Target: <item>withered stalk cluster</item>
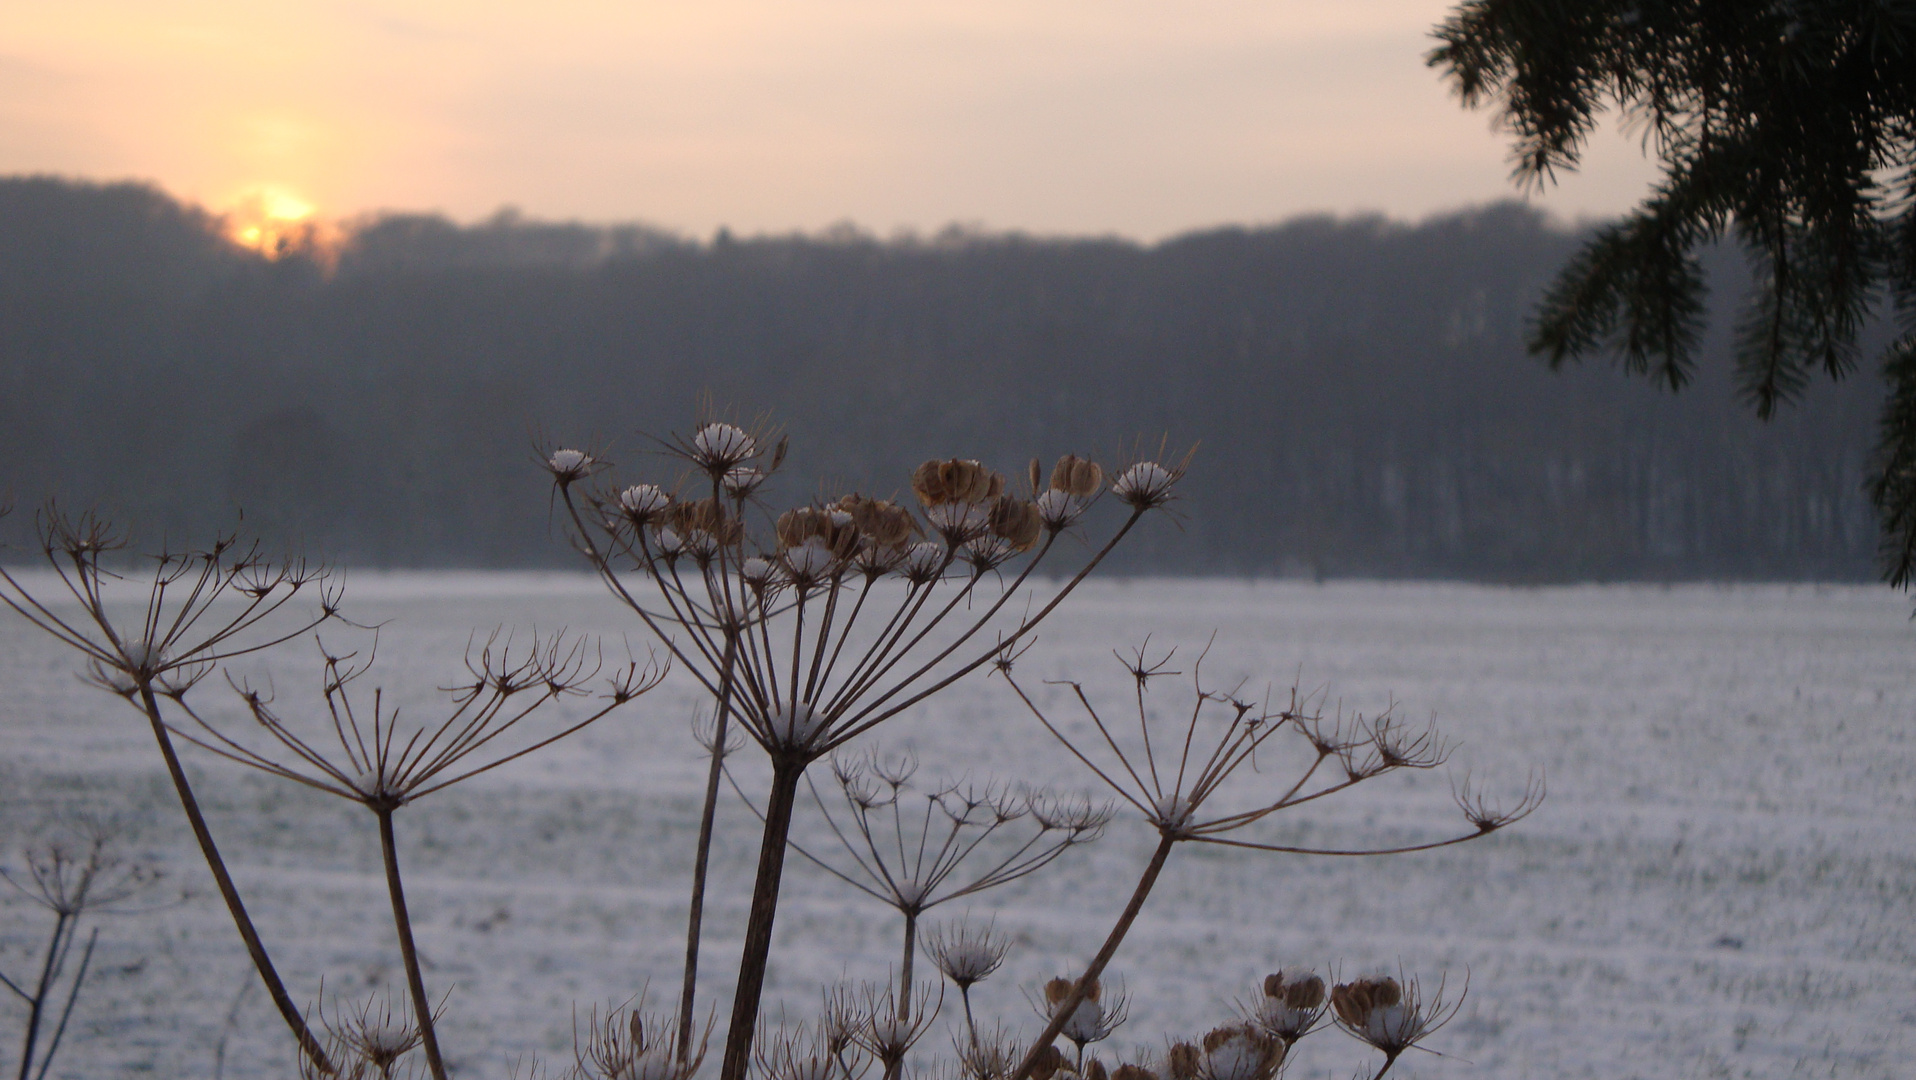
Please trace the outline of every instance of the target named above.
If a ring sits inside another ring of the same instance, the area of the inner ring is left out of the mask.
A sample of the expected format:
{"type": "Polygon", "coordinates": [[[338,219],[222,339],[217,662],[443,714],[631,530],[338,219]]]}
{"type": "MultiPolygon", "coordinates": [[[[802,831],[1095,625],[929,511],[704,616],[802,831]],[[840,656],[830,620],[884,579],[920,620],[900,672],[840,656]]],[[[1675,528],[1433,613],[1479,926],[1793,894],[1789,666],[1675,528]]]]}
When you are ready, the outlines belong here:
{"type": "MultiPolygon", "coordinates": [[[[1435,768],[1448,754],[1434,730],[1409,728],[1392,716],[1327,720],[1293,691],[1283,705],[1248,701],[1208,684],[1192,664],[1190,699],[1165,712],[1152,684],[1170,675],[1171,657],[1132,656],[1119,713],[1076,682],[1026,685],[1016,667],[1036,630],[1137,525],[1171,501],[1188,461],[1135,459],[1112,471],[1073,455],[1010,480],[972,459],[928,460],[909,474],[909,503],[855,493],[777,510],[762,495],[785,460],[786,441],[716,420],[661,443],[669,476],[617,483],[601,453],[570,448],[541,452],[575,547],[670,659],[617,665],[594,704],[560,725],[531,724],[548,705],[589,694],[604,665],[597,645],[563,637],[517,645],[501,632],[475,646],[442,714],[426,723],[402,721],[382,690],[362,691],[374,654],[322,650],[323,711],[302,721],[242,679],[227,675],[247,720],[240,731],[202,710],[194,688],[230,660],[332,627],[354,633],[325,574],[302,565],[274,566],[234,543],[155,559],[138,626],[117,622],[106,593],[125,587],[107,562],[123,541],[91,517],[43,516],[42,548],[67,596],[38,597],[0,568],[0,601],[86,656],[92,680],[141,710],[248,952],[299,1046],[303,1076],[361,1078],[449,1074],[406,903],[394,818],[400,807],[574,734],[655,687],[670,664],[710,699],[699,740],[709,756],[688,900],[685,957],[674,1007],[653,1013],[642,995],[578,1022],[568,1080],[689,1080],[705,1066],[715,1007],[700,1031],[699,959],[717,800],[728,781],[762,822],[756,869],[717,1080],[859,1080],[871,1066],[899,1080],[946,1000],[941,984],[913,978],[921,950],[959,995],[964,1022],[951,1039],[959,1071],[970,1080],[1110,1080],[1093,1047],[1126,1021],[1127,996],[1104,976],[1178,844],[1324,855],[1372,855],[1428,849],[1484,836],[1530,813],[1543,794],[1537,783],[1507,812],[1464,785],[1455,792],[1469,828],[1440,839],[1390,848],[1306,849],[1255,840],[1244,829],[1396,770],[1435,768]],[[175,751],[175,741],[364,806],[375,817],[408,993],[403,1008],[366,1001],[318,1013],[320,1037],[284,987],[225,868],[175,751]],[[1129,808],[1159,841],[1100,948],[1083,969],[1030,995],[1042,1028],[1035,1038],[977,1020],[972,992],[1003,964],[1010,942],[992,927],[961,922],[920,930],[928,911],[1035,874],[1114,823],[1114,808],[1129,808]],[[971,674],[994,674],[1111,796],[1113,804],[982,781],[917,782],[917,764],[849,745],[971,674]],[[767,1024],[760,1012],[787,855],[793,851],[901,916],[900,965],[887,983],[830,989],[814,1024],[767,1024]],[[771,780],[749,793],[726,759],[749,743],[765,756],[771,780]],[[1299,768],[1268,790],[1270,769],[1242,769],[1282,736],[1299,768]],[[815,812],[834,842],[812,849],[791,840],[796,814],[815,812]],[[1056,710],[1081,708],[1097,739],[1074,742],[1056,710]],[[307,614],[288,606],[297,595],[317,597],[307,614]]],[[[1199,1039],[1114,1068],[1117,1080],[1271,1080],[1298,1039],[1325,1026],[1324,1016],[1386,1055],[1379,1076],[1456,1012],[1440,991],[1426,1002],[1409,977],[1360,979],[1331,989],[1308,970],[1273,974],[1245,1015],[1199,1039]]]]}

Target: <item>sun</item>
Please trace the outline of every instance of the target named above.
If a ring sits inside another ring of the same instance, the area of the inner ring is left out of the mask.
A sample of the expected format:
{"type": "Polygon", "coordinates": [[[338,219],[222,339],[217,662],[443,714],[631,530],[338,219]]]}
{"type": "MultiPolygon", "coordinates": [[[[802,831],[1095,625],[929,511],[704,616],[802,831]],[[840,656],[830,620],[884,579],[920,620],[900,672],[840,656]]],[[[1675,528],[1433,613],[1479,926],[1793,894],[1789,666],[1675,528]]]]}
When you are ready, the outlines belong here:
{"type": "Polygon", "coordinates": [[[335,244],[334,230],[318,216],[315,204],[288,187],[276,184],[260,184],[247,189],[238,196],[222,216],[227,237],[234,243],[273,259],[299,254],[327,262],[335,244]]]}

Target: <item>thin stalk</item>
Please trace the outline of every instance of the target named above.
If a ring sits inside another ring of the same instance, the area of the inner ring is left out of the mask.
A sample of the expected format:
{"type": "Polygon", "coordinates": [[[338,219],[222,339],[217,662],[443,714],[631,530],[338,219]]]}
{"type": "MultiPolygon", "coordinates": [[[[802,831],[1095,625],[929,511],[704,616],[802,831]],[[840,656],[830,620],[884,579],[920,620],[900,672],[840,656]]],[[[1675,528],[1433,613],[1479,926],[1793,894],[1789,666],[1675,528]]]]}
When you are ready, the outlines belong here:
{"type": "Polygon", "coordinates": [[[916,908],[905,911],[905,922],[903,955],[901,963],[900,994],[898,1013],[902,1022],[909,1023],[910,1019],[911,993],[916,942],[916,928],[919,912],[916,908]]]}
{"type": "Polygon", "coordinates": [[[64,911],[58,911],[42,972],[30,1005],[18,1080],[28,1080],[43,1010],[57,972],[62,942],[72,916],[64,911]]]}
{"type": "Polygon", "coordinates": [[[44,1080],[64,1035],[88,970],[97,942],[99,931],[97,925],[90,933],[80,964],[75,973],[59,1021],[52,1034],[36,1075],[36,1080],[44,1080]]]}
{"type": "Polygon", "coordinates": [[[397,935],[405,967],[416,1020],[430,1071],[435,1080],[448,1080],[441,1056],[429,1001],[426,997],[398,864],[391,806],[375,809],[379,822],[381,845],[397,935]]]}
{"type": "MultiPolygon", "coordinates": [[[[905,918],[904,942],[897,1013],[900,1024],[909,1029],[911,1018],[912,981],[917,919],[919,913],[917,909],[909,909],[904,912],[905,918]]],[[[903,1058],[887,1063],[883,1080],[899,1080],[903,1058]]]]}
{"type": "Polygon", "coordinates": [[[140,697],[178,795],[200,848],[244,944],[276,1007],[295,1036],[303,1053],[323,1075],[336,1075],[336,1069],[308,1027],[303,1016],[288,994],[251,920],[212,837],[170,738],[151,687],[143,683],[140,688],[140,697]]]}
{"type": "Polygon", "coordinates": [[[1027,1080],[1045,1047],[1050,1046],[1078,1006],[1087,996],[1091,983],[1098,978],[1116,952],[1142,907],[1178,838],[1175,834],[1161,832],[1160,841],[1132,896],[1097,955],[1078,980],[1070,993],[1052,1012],[1049,1022],[1029,1050],[1011,1080],[1027,1080]]]}
{"type": "Polygon", "coordinates": [[[969,996],[970,983],[960,985],[961,998],[963,1003],[970,1044],[974,1049],[978,1044],[977,1030],[969,996]]]}
{"type": "Polygon", "coordinates": [[[702,923],[703,905],[719,784],[722,776],[739,632],[735,630],[728,632],[714,730],[714,739],[695,857],[688,921],[686,956],[678,1020],[677,1057],[681,1063],[688,1061],[690,1043],[693,1033],[694,1004],[702,923]]]}
{"type": "Polygon", "coordinates": [[[720,1080],[744,1080],[748,1068],[771,943],[783,866],[799,781],[804,772],[804,762],[781,755],[774,758],[772,785],[768,796],[758,868],[720,1076],[720,1080]]]}

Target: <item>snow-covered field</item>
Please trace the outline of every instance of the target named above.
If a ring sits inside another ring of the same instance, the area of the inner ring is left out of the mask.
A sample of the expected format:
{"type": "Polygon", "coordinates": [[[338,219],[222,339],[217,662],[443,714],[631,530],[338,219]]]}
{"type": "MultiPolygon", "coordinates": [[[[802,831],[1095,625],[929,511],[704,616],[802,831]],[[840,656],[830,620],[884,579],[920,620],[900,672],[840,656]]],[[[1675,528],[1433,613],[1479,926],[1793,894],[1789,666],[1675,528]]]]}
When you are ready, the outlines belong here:
{"type": "MultiPolygon", "coordinates": [[[[1470,989],[1459,1019],[1399,1068],[1420,1077],[1888,1077],[1908,1075],[1916,1048],[1916,634],[1905,598],[1879,588],[1633,586],[1521,589],[1442,585],[1142,581],[1092,583],[1065,606],[1018,668],[1022,682],[1069,676],[1117,699],[1128,684],[1110,649],[1180,644],[1179,668],[1216,632],[1206,669],[1222,685],[1323,688],[1329,706],[1372,713],[1390,701],[1459,741],[1450,769],[1514,796],[1531,768],[1548,772],[1549,800],[1530,820],[1485,840],[1429,853],[1369,860],[1179,849],[1116,965],[1132,1004],[1115,1046],[1151,1046],[1222,1022],[1268,970],[1301,962],[1351,975],[1389,968],[1470,989]]],[[[567,743],[400,812],[400,839],[430,986],[447,993],[445,1038],[462,1077],[503,1077],[515,1056],[569,1059],[573,1010],[676,990],[700,770],[687,726],[697,697],[678,679],[567,743]]],[[[157,911],[103,918],[100,955],[53,1076],[270,1077],[291,1076],[288,1037],[258,987],[185,828],[149,737],[127,706],[76,681],[77,658],[12,617],[0,621],[0,824],[11,850],[57,812],[112,816],[190,898],[157,911]]],[[[296,996],[403,988],[368,813],[198,754],[191,763],[217,832],[296,996]]],[[[376,678],[420,710],[455,676],[470,631],[501,624],[644,637],[587,577],[560,575],[358,574],[350,580],[349,613],[385,626],[376,678]]],[[[1019,942],[1006,968],[978,990],[985,1011],[1031,1027],[1025,992],[1084,963],[1124,901],[1153,839],[1137,820],[1120,817],[1103,841],[971,906],[1019,942]]],[[[915,749],[926,771],[1091,790],[1088,777],[1022,710],[1003,682],[980,674],[876,734],[882,746],[915,749]]],[[[768,999],[809,1017],[821,983],[881,979],[896,960],[898,917],[800,861],[790,863],[768,999]]],[[[1261,827],[1256,837],[1295,843],[1407,842],[1456,828],[1447,772],[1390,776],[1261,827]]],[[[756,822],[731,798],[722,810],[702,1001],[726,1003],[756,844],[756,822]]],[[[1288,1075],[1346,1077],[1379,1056],[1337,1032],[1302,1043],[1288,1075]]],[[[10,896],[0,908],[0,971],[24,973],[45,931],[43,913],[10,896]]],[[[317,680],[310,649],[290,649],[251,672],[272,679],[286,712],[310,709],[317,680]]],[[[19,1010],[0,1005],[0,1067],[12,1068],[19,1010]]],[[[1274,784],[1283,761],[1276,755],[1239,780],[1274,784]]]]}

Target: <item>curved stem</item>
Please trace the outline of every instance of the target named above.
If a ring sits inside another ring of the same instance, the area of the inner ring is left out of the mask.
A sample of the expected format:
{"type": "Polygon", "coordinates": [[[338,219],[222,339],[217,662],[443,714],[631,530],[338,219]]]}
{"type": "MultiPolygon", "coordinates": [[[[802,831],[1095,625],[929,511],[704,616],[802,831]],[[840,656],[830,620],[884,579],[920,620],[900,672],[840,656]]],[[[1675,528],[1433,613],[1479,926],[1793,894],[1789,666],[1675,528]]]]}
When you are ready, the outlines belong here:
{"type": "Polygon", "coordinates": [[[186,815],[217,886],[251,958],[282,1017],[295,1036],[303,1053],[323,1075],[333,1076],[336,1070],[288,993],[261,941],[214,842],[174,748],[150,685],[140,686],[140,697],[186,815]]]}
{"type": "Polygon", "coordinates": [[[1096,980],[1114,955],[1141,909],[1145,900],[1159,875],[1178,836],[1168,833],[1161,833],[1160,841],[1131,898],[1097,955],[1077,981],[1070,994],[1054,1009],[1046,1027],[1034,1042],[1011,1080],[1027,1080],[1036,1064],[1043,1049],[1051,1045],[1068,1019],[1087,995],[1092,982],[1096,980]]]}
{"type": "Polygon", "coordinates": [[[426,996],[398,865],[391,807],[375,808],[379,822],[381,845],[397,935],[405,967],[416,1019],[430,1071],[435,1080],[448,1080],[441,1056],[429,1001],[426,996]]]}

